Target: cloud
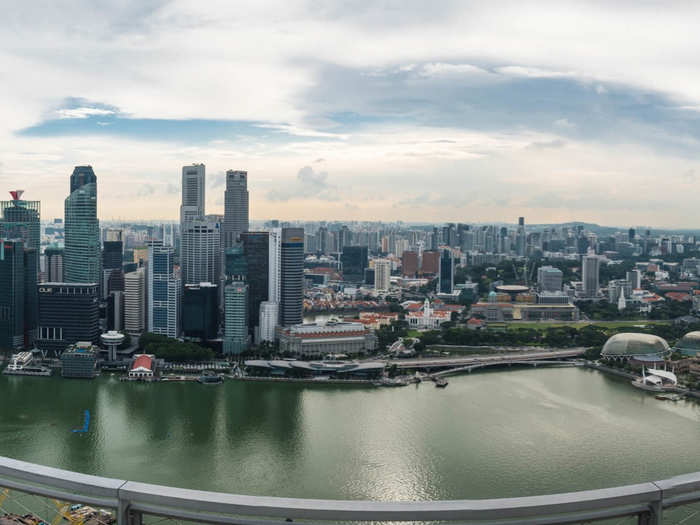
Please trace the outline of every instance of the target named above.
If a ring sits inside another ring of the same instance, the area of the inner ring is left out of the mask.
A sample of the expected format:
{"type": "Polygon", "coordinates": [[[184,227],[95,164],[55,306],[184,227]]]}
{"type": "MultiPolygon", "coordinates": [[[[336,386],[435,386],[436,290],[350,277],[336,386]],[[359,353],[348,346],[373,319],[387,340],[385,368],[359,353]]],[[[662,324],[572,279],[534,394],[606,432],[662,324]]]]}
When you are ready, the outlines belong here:
{"type": "Polygon", "coordinates": [[[330,201],[336,201],[340,199],[336,187],[328,183],[328,173],[324,171],[316,172],[311,166],[305,166],[298,171],[295,183],[287,184],[284,188],[268,191],[267,196],[268,200],[275,201],[287,201],[295,199],[314,199],[330,201]]]}
{"type": "Polygon", "coordinates": [[[537,150],[555,148],[562,148],[566,146],[566,141],[559,139],[555,139],[547,141],[539,141],[533,142],[526,147],[537,150]]]}

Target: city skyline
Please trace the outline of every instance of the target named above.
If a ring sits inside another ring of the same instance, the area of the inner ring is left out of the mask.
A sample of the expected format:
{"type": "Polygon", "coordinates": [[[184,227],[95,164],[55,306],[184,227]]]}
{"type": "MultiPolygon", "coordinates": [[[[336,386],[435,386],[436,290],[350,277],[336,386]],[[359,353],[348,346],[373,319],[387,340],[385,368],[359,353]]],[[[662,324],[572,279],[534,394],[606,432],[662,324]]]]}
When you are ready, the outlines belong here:
{"type": "Polygon", "coordinates": [[[693,26],[700,8],[692,3],[658,10],[653,3],[603,6],[594,2],[483,5],[479,3],[451,2],[429,7],[417,2],[380,2],[321,7],[309,2],[266,2],[240,6],[216,5],[216,18],[211,18],[212,8],[179,1],[127,2],[114,7],[75,0],[66,5],[46,7],[39,18],[31,5],[15,6],[0,23],[0,57],[8,72],[0,89],[5,101],[0,136],[0,186],[24,189],[43,204],[44,217],[60,216],[64,179],[72,166],[91,163],[100,177],[99,218],[167,219],[176,217],[179,204],[179,166],[201,161],[209,167],[206,208],[212,213],[223,213],[226,169],[249,171],[250,218],[423,220],[427,222],[502,221],[505,217],[524,216],[536,223],[578,220],[612,225],[651,224],[657,227],[689,227],[700,218],[693,196],[700,169],[698,156],[700,95],[693,26]]]}

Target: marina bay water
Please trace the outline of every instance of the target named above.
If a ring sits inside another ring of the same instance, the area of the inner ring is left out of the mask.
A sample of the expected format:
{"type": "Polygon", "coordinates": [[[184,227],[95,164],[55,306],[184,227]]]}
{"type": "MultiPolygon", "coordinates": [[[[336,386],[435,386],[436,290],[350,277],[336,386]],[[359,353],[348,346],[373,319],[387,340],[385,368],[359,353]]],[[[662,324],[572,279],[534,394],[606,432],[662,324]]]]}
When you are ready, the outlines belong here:
{"type": "Polygon", "coordinates": [[[513,369],[452,377],[448,389],[436,389],[432,383],[393,388],[226,381],[223,385],[123,383],[114,376],[104,376],[92,381],[0,376],[0,455],[93,474],[192,488],[247,494],[321,498],[404,500],[503,497],[596,488],[663,478],[700,469],[700,405],[690,401],[664,402],[631,387],[626,381],[594,371],[572,368],[513,369]],[[84,425],[86,409],[90,411],[89,430],[84,433],[71,431],[84,425]]]}

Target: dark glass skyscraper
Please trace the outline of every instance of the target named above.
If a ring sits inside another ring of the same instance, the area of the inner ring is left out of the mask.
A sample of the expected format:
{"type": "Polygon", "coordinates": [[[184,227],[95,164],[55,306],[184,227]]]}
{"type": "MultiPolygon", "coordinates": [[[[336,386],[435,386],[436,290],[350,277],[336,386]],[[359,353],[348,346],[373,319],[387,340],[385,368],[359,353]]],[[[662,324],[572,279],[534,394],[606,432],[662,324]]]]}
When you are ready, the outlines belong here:
{"type": "Polygon", "coordinates": [[[303,323],[303,289],[304,241],[304,228],[283,228],[281,244],[281,277],[280,324],[285,326],[303,323]]]}
{"type": "MultiPolygon", "coordinates": [[[[22,190],[15,190],[10,192],[13,198],[11,201],[0,201],[0,238],[11,239],[22,239],[24,242],[24,248],[33,249],[38,255],[40,251],[40,201],[27,201],[21,199],[23,192],[22,190]]],[[[37,259],[37,270],[39,268],[37,259]]]]}
{"type": "Polygon", "coordinates": [[[71,194],[65,199],[65,238],[64,263],[64,281],[74,283],[101,283],[101,254],[99,222],[97,218],[97,188],[96,177],[91,166],[77,166],[70,178],[71,194]]]}
{"type": "Polygon", "coordinates": [[[248,302],[248,307],[249,325],[251,329],[259,325],[259,311],[261,302],[269,300],[269,232],[245,232],[240,235],[247,264],[248,302]]]}
{"type": "Polygon", "coordinates": [[[219,326],[218,286],[210,283],[203,283],[195,285],[184,285],[182,327],[184,337],[192,338],[205,341],[217,338],[219,326]]]}
{"type": "Polygon", "coordinates": [[[346,246],[343,249],[341,257],[343,276],[344,282],[361,283],[364,279],[364,271],[368,266],[368,248],[365,246],[346,246]]]}
{"type": "Polygon", "coordinates": [[[441,252],[440,259],[439,284],[438,293],[452,294],[454,287],[454,258],[453,253],[449,250],[446,249],[441,252]]]}
{"type": "Polygon", "coordinates": [[[98,291],[99,285],[95,283],[86,284],[68,283],[44,283],[38,285],[39,307],[39,326],[37,344],[38,348],[58,355],[70,345],[80,341],[98,343],[100,334],[99,325],[99,312],[98,291]]]}
{"type": "Polygon", "coordinates": [[[13,350],[22,348],[24,344],[24,297],[25,291],[24,268],[24,249],[22,240],[0,240],[0,350],[13,350]]]}

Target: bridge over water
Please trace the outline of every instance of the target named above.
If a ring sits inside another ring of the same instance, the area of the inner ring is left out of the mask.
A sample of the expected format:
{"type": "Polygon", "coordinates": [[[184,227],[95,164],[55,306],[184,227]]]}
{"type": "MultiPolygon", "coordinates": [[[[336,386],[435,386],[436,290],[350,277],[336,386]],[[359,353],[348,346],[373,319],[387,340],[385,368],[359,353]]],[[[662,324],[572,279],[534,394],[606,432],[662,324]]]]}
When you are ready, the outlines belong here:
{"type": "Polygon", "coordinates": [[[485,366],[487,364],[511,364],[515,362],[523,363],[534,361],[547,362],[565,359],[570,359],[582,356],[586,348],[573,348],[563,350],[541,351],[511,353],[505,354],[454,356],[438,358],[398,359],[387,361],[388,365],[395,365],[399,369],[408,369],[433,370],[462,368],[477,365],[485,366]]]}
{"type": "Polygon", "coordinates": [[[515,365],[546,366],[563,367],[582,366],[582,363],[571,361],[543,360],[504,360],[502,361],[493,361],[480,363],[448,369],[430,374],[431,378],[443,377],[456,374],[463,372],[470,372],[477,369],[493,366],[515,365]]]}

